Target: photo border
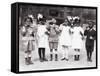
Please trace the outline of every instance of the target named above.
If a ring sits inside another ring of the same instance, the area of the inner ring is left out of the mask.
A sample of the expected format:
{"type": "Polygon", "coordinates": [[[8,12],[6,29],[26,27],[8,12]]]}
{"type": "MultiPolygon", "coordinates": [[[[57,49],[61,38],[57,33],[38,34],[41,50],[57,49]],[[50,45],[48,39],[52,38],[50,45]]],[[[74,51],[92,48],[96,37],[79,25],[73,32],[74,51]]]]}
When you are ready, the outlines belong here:
{"type": "MultiPolygon", "coordinates": [[[[16,59],[14,61],[15,61],[15,65],[12,66],[12,64],[11,65],[11,67],[14,67],[15,66],[14,72],[12,68],[11,70],[12,72],[17,73],[29,73],[44,72],[48,72],[63,71],[78,70],[82,70],[93,69],[97,69],[98,67],[98,49],[97,51],[98,47],[98,35],[97,37],[98,33],[97,30],[98,32],[97,26],[98,28],[98,17],[97,19],[98,12],[97,14],[98,10],[98,7],[88,6],[83,6],[69,5],[54,4],[50,4],[36,3],[29,3],[21,2],[17,2],[12,4],[13,5],[15,5],[16,11],[15,10],[16,16],[15,18],[17,19],[14,21],[16,26],[15,25],[16,29],[16,39],[15,37],[16,41],[16,44],[15,42],[16,46],[15,48],[16,48],[15,52],[16,50],[16,58],[15,56],[16,59]],[[18,26],[19,22],[19,6],[21,5],[34,5],[43,6],[41,5],[46,6],[56,6],[54,7],[58,6],[63,7],[68,7],[81,8],[85,8],[96,9],[96,67],[88,67],[76,68],[72,68],[60,69],[56,69],[42,70],[27,71],[19,71],[19,24],[18,26]]],[[[13,62],[13,60],[12,55],[11,58],[11,64],[13,62]]]]}

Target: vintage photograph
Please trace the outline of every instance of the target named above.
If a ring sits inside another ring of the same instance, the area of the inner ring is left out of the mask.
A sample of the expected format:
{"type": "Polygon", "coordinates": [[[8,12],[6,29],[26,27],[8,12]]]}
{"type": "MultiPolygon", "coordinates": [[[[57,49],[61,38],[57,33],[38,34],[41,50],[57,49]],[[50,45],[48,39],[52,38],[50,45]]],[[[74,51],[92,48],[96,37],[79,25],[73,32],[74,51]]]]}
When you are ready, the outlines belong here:
{"type": "Polygon", "coordinates": [[[18,16],[19,24],[19,67],[19,71],[35,71],[48,70],[67,69],[83,68],[87,68],[96,67],[96,57],[97,53],[96,46],[96,39],[97,34],[96,30],[97,24],[97,9],[92,7],[71,6],[60,5],[34,4],[22,4],[24,5],[19,5],[19,18],[18,16]]]}

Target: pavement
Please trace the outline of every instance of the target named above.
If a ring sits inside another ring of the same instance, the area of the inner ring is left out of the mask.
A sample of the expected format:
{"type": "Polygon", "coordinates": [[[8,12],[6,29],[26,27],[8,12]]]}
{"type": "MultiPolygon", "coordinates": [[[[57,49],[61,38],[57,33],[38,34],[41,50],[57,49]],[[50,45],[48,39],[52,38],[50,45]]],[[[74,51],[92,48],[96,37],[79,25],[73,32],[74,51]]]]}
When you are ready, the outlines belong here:
{"type": "MultiPolygon", "coordinates": [[[[94,47],[94,51],[92,55],[92,62],[88,62],[87,59],[85,47],[84,45],[83,48],[81,52],[80,59],[79,61],[74,61],[73,52],[72,48],[69,52],[69,61],[61,61],[61,57],[62,57],[61,51],[58,51],[58,61],[54,61],[53,59],[53,61],[49,61],[50,59],[49,55],[49,51],[47,52],[46,53],[46,58],[49,60],[45,62],[40,62],[39,59],[37,51],[37,50],[36,48],[34,52],[33,50],[32,56],[32,60],[34,64],[30,65],[26,65],[25,62],[24,57],[24,53],[23,49],[24,47],[22,45],[21,43],[19,46],[19,70],[22,71],[30,71],[41,70],[45,70],[60,69],[68,69],[72,68],[70,69],[75,68],[84,68],[88,67],[86,68],[91,67],[96,67],[96,47],[94,47]]],[[[84,43],[85,45],[85,41],[84,39],[84,43]]]]}

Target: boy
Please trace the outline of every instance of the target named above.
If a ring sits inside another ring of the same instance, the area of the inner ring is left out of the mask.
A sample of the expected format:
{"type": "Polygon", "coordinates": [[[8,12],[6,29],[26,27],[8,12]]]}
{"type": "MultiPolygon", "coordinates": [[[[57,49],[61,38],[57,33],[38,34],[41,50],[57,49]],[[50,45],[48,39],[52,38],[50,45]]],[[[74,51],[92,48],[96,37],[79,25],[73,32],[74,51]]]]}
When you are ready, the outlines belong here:
{"type": "Polygon", "coordinates": [[[92,57],[92,53],[94,49],[94,41],[96,38],[96,32],[93,28],[94,24],[93,26],[93,22],[89,22],[89,27],[87,27],[84,33],[85,36],[87,36],[85,45],[86,45],[87,58],[88,61],[92,62],[91,57],[92,57]]]}
{"type": "Polygon", "coordinates": [[[57,48],[58,50],[58,39],[59,41],[58,37],[60,32],[59,28],[56,24],[56,20],[53,18],[50,22],[49,20],[49,24],[47,26],[48,34],[49,38],[48,36],[49,41],[50,55],[50,61],[54,60],[53,59],[53,50],[56,50],[54,51],[55,53],[55,61],[58,61],[57,48]]]}

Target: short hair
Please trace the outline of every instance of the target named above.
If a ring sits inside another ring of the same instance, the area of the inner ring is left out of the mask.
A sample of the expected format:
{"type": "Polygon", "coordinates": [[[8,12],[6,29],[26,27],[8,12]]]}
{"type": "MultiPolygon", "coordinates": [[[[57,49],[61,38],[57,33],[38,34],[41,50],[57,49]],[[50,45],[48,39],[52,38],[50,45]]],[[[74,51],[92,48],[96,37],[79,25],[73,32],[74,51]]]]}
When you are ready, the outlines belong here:
{"type": "Polygon", "coordinates": [[[93,21],[89,21],[88,24],[91,24],[89,23],[94,24],[94,22],[93,21]]]}
{"type": "Polygon", "coordinates": [[[90,25],[91,24],[93,28],[94,26],[94,22],[93,21],[89,21],[88,24],[90,25]]]}

